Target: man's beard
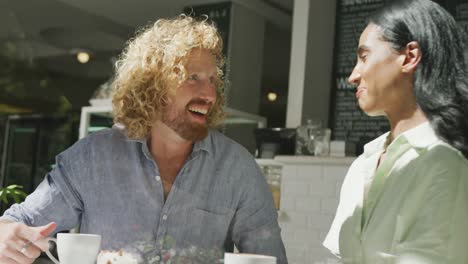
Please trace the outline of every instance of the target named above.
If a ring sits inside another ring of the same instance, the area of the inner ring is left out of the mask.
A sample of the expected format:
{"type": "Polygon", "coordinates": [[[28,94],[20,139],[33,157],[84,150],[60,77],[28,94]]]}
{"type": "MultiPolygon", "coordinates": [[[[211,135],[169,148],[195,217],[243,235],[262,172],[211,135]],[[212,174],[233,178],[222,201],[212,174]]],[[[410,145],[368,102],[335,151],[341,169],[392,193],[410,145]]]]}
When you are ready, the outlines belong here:
{"type": "Polygon", "coordinates": [[[174,114],[170,114],[171,110],[166,108],[163,113],[162,118],[162,122],[176,132],[180,136],[186,140],[191,141],[198,141],[203,139],[207,136],[208,132],[208,128],[206,124],[202,124],[196,123],[190,120],[190,114],[187,109],[183,109],[182,111],[176,110],[177,112],[174,114]]]}

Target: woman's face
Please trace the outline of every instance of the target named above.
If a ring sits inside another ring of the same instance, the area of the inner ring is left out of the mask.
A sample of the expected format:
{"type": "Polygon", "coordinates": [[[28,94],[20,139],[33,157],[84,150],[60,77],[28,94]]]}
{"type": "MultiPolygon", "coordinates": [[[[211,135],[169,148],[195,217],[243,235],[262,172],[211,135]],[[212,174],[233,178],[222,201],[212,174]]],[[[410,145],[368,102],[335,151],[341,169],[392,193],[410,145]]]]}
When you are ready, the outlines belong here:
{"type": "Polygon", "coordinates": [[[405,54],[399,52],[392,48],[391,44],[385,41],[381,37],[381,32],[379,27],[373,24],[369,24],[360,36],[359,45],[357,51],[357,63],[347,81],[357,86],[356,97],[360,107],[365,113],[371,116],[386,115],[393,111],[398,111],[398,106],[402,101],[401,99],[408,95],[408,88],[401,84],[403,76],[402,69],[405,58],[405,54]]]}

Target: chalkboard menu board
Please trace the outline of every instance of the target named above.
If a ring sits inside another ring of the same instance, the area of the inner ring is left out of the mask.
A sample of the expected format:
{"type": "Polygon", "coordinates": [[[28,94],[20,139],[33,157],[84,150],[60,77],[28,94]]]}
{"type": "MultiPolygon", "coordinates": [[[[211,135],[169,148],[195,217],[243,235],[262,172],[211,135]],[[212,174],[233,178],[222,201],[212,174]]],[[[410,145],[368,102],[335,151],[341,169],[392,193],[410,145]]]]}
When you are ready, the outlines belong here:
{"type": "Polygon", "coordinates": [[[455,17],[459,24],[464,30],[468,35],[468,0],[464,2],[463,1],[459,1],[454,7],[449,9],[454,9],[455,15],[455,17]]]}
{"type": "MultiPolygon", "coordinates": [[[[334,81],[332,94],[331,113],[331,118],[330,123],[333,133],[333,139],[338,140],[343,140],[356,143],[357,147],[357,154],[361,154],[363,145],[381,135],[389,130],[389,125],[386,117],[370,117],[361,111],[357,103],[355,96],[356,88],[347,82],[349,76],[356,63],[356,51],[358,44],[360,35],[366,26],[367,20],[371,14],[389,0],[338,0],[336,28],[336,36],[334,66],[334,81]]],[[[468,32],[468,0],[442,0],[437,2],[447,9],[457,20],[462,27],[468,32]]]]}

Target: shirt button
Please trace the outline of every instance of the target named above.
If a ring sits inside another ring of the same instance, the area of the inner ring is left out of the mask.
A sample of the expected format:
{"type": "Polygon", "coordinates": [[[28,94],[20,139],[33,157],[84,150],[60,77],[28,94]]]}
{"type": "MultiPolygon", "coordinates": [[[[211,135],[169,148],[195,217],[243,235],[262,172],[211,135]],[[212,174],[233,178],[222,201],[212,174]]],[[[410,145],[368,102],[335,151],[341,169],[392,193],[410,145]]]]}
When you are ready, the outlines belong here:
{"type": "Polygon", "coordinates": [[[156,181],[160,181],[161,180],[160,176],[155,176],[156,181]]]}
{"type": "Polygon", "coordinates": [[[168,218],[167,214],[164,214],[162,218],[163,220],[167,220],[167,216],[168,218]]]}

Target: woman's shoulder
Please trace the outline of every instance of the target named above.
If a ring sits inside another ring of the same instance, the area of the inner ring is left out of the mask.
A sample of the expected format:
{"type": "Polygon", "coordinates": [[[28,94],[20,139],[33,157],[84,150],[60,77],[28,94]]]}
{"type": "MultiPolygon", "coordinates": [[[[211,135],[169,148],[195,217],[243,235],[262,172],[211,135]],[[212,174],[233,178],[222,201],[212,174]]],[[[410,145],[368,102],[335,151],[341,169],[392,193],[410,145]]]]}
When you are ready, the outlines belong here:
{"type": "Polygon", "coordinates": [[[440,140],[434,144],[428,147],[427,150],[427,154],[426,154],[428,158],[434,159],[434,161],[450,161],[461,164],[468,165],[468,161],[465,157],[462,152],[457,149],[449,144],[440,140]]]}
{"type": "Polygon", "coordinates": [[[427,174],[440,175],[442,174],[447,176],[453,175],[457,177],[461,175],[468,177],[468,161],[461,152],[452,146],[442,141],[438,141],[438,142],[434,144],[427,148],[426,152],[422,155],[420,160],[421,166],[427,174]]]}

